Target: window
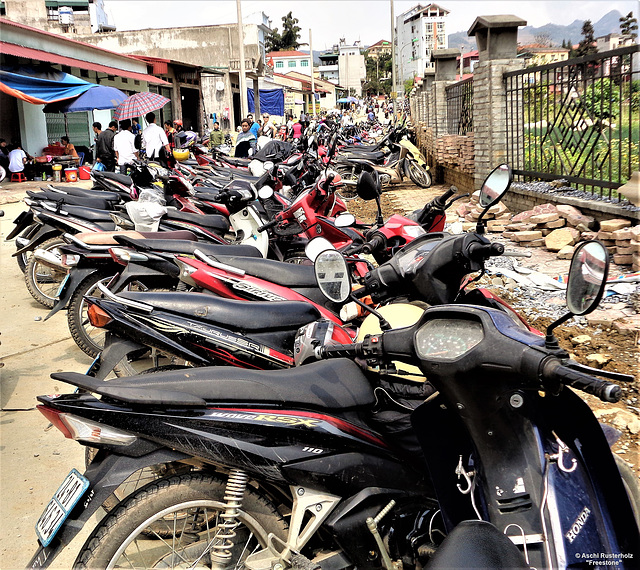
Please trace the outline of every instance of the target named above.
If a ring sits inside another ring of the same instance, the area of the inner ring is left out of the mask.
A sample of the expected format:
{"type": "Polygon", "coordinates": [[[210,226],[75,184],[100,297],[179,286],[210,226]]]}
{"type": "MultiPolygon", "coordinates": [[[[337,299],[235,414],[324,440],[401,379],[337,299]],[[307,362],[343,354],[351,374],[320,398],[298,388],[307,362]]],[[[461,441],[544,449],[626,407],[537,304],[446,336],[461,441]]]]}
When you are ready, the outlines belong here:
{"type": "Polygon", "coordinates": [[[300,62],[301,66],[302,67],[309,67],[309,61],[307,60],[303,60],[300,62]]]}
{"type": "Polygon", "coordinates": [[[296,61],[294,60],[290,60],[288,63],[288,67],[291,68],[297,67],[296,66],[296,61]]]}
{"type": "Polygon", "coordinates": [[[283,68],[284,66],[284,62],[282,61],[276,61],[275,66],[277,68],[283,68]]]}

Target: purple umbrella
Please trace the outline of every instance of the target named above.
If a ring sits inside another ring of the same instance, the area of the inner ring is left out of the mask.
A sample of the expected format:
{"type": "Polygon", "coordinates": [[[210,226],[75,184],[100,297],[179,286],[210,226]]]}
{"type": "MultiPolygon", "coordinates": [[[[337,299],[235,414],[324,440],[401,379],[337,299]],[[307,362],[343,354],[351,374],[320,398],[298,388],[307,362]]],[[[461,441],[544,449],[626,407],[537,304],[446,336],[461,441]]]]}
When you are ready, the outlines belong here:
{"type": "Polygon", "coordinates": [[[171,100],[156,93],[148,92],[141,92],[130,96],[121,103],[115,110],[113,118],[116,120],[121,120],[129,118],[142,116],[149,112],[162,108],[166,104],[171,100]]]}

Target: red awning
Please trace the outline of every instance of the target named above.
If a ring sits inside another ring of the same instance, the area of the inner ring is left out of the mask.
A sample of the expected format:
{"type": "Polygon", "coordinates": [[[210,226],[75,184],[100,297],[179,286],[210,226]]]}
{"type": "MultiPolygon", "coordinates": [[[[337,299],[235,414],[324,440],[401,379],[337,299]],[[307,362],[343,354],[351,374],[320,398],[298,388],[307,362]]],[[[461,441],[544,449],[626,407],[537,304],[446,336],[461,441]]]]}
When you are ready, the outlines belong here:
{"type": "Polygon", "coordinates": [[[66,65],[72,67],[104,73],[115,76],[128,78],[160,85],[169,85],[169,83],[159,78],[147,74],[124,70],[103,65],[58,55],[48,52],[25,47],[14,44],[4,42],[0,42],[0,53],[40,61],[44,61],[56,64],[66,65]]]}

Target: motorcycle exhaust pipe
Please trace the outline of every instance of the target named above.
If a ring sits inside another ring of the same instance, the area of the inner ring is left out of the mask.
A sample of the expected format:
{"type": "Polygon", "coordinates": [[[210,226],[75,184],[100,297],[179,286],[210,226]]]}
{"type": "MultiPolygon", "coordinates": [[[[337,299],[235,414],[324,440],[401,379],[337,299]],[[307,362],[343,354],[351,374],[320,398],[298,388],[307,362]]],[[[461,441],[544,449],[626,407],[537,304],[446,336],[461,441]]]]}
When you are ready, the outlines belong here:
{"type": "Polygon", "coordinates": [[[57,269],[63,269],[66,271],[70,269],[70,267],[64,264],[62,261],[61,255],[53,253],[51,251],[38,248],[33,253],[34,257],[44,265],[57,269]]]}

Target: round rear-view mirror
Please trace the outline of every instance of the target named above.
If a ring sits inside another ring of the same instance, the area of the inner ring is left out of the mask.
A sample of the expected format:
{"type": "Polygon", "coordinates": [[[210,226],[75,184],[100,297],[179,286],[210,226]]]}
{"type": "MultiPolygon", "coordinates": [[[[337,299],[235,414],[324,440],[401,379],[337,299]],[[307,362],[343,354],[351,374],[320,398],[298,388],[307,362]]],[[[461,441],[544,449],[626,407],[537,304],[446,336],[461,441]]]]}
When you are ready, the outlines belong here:
{"type": "Polygon", "coordinates": [[[609,255],[605,246],[596,240],[580,243],[575,249],[570,266],[567,283],[567,306],[573,315],[584,315],[593,311],[598,305],[603,295],[609,270],[609,255]]]}
{"type": "Polygon", "coordinates": [[[342,303],[349,298],[351,291],[351,287],[347,265],[346,261],[341,253],[335,250],[325,250],[319,254],[314,264],[314,269],[318,285],[322,293],[330,300],[336,303],[342,303]]]}
{"type": "Polygon", "coordinates": [[[483,184],[480,191],[479,203],[482,208],[487,208],[497,203],[510,187],[513,179],[511,168],[506,164],[502,164],[498,166],[488,175],[483,184]]]}
{"type": "Polygon", "coordinates": [[[335,217],[335,226],[340,228],[345,227],[349,227],[355,224],[356,219],[354,215],[348,212],[344,212],[335,217]]]}

